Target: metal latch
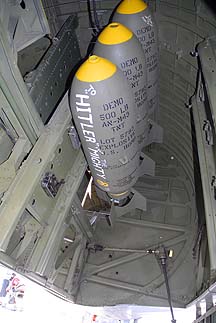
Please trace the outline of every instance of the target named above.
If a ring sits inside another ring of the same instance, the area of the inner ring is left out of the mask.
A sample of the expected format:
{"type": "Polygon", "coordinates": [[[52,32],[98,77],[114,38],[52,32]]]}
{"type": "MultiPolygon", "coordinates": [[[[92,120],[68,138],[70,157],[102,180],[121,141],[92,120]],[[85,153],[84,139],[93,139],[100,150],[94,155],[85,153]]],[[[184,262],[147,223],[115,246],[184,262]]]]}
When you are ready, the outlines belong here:
{"type": "Polygon", "coordinates": [[[58,180],[55,175],[55,174],[48,172],[44,175],[44,176],[41,181],[41,185],[43,189],[48,196],[53,198],[56,196],[61,185],[65,183],[65,182],[63,179],[59,181],[58,180]]]}
{"type": "Polygon", "coordinates": [[[212,189],[213,187],[214,198],[216,201],[216,176],[212,176],[211,185],[212,189]]]}
{"type": "Polygon", "coordinates": [[[204,120],[203,126],[203,130],[205,133],[205,139],[208,145],[213,145],[213,134],[211,125],[209,120],[204,120]]]}

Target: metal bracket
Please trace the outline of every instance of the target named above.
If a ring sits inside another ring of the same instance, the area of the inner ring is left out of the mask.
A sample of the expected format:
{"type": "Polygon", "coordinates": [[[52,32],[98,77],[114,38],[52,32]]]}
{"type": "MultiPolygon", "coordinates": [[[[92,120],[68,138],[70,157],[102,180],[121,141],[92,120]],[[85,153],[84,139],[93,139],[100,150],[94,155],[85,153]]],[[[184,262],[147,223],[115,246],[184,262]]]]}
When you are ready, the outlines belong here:
{"type": "Polygon", "coordinates": [[[203,84],[201,80],[199,87],[198,92],[199,97],[200,101],[200,102],[204,102],[205,100],[205,94],[203,84]]]}
{"type": "Polygon", "coordinates": [[[43,122],[46,123],[52,114],[60,99],[67,89],[70,83],[69,78],[75,65],[76,65],[81,58],[77,37],[75,31],[78,25],[78,18],[74,15],[69,17],[55,38],[53,38],[53,43],[50,47],[36,70],[33,71],[26,76],[25,81],[29,89],[29,93],[38,111],[43,122]]]}
{"type": "Polygon", "coordinates": [[[81,142],[80,142],[78,134],[74,126],[71,126],[69,129],[68,134],[71,140],[71,141],[73,148],[77,150],[80,149],[81,145],[81,142]]]}
{"type": "Polygon", "coordinates": [[[204,120],[203,126],[203,130],[205,133],[205,139],[208,145],[213,145],[213,134],[211,125],[209,120],[204,120]]]}
{"type": "Polygon", "coordinates": [[[149,131],[148,129],[148,135],[145,141],[144,142],[145,146],[150,145],[152,143],[162,143],[163,141],[163,128],[155,122],[153,120],[149,119],[148,122],[149,131]]]}
{"type": "Polygon", "coordinates": [[[155,161],[142,152],[141,151],[140,158],[140,165],[138,170],[139,174],[139,178],[140,177],[144,175],[154,176],[155,174],[155,161]]]}
{"type": "Polygon", "coordinates": [[[58,180],[55,175],[55,174],[49,172],[48,171],[42,179],[41,184],[41,185],[45,192],[48,196],[54,198],[56,196],[61,185],[64,184],[64,180],[63,179],[59,181],[58,180]]]}
{"type": "Polygon", "coordinates": [[[216,176],[214,175],[213,177],[212,175],[211,186],[213,188],[214,192],[214,198],[216,201],[216,176]]]}

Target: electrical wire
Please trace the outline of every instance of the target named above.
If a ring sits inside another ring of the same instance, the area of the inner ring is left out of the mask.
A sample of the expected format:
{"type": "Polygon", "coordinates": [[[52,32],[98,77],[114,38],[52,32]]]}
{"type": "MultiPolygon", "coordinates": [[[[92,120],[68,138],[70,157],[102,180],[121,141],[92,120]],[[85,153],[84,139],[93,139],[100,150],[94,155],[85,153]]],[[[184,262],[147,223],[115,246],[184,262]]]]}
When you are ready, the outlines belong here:
{"type": "Polygon", "coordinates": [[[98,33],[99,33],[101,28],[100,27],[99,18],[98,20],[98,15],[97,11],[96,4],[95,0],[92,0],[93,6],[94,21],[97,32],[98,33]]]}
{"type": "Polygon", "coordinates": [[[91,8],[91,3],[90,1],[92,0],[87,0],[87,6],[89,19],[90,27],[91,27],[93,32],[93,36],[97,36],[98,32],[97,33],[97,28],[94,21],[92,17],[91,8]]]}
{"type": "Polygon", "coordinates": [[[72,120],[73,118],[72,109],[70,99],[71,90],[72,86],[72,82],[68,90],[68,101],[69,109],[71,114],[72,120]]]}
{"type": "Polygon", "coordinates": [[[98,16],[96,5],[96,4],[95,0],[91,0],[87,0],[87,6],[89,19],[90,25],[93,31],[93,36],[95,36],[95,37],[99,34],[100,30],[101,30],[99,21],[98,16]],[[93,11],[93,12],[94,20],[92,16],[91,1],[92,1],[93,11]]]}

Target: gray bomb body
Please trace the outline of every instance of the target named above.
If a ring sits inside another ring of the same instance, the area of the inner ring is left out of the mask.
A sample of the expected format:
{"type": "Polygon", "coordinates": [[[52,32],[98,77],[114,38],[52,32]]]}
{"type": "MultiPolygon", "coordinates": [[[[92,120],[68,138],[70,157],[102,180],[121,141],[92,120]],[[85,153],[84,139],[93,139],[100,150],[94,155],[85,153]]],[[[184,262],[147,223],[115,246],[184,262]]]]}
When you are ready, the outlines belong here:
{"type": "Polygon", "coordinates": [[[150,114],[158,108],[158,94],[159,64],[159,59],[158,40],[157,29],[155,21],[153,15],[149,9],[147,8],[140,12],[133,14],[121,14],[115,11],[112,21],[121,23],[126,26],[133,31],[139,40],[143,48],[146,59],[147,73],[147,79],[148,87],[147,91],[149,106],[149,112],[150,114]]]}
{"type": "MultiPolygon", "coordinates": [[[[132,35],[132,37],[126,41],[116,44],[107,44],[103,41],[103,37],[99,37],[95,45],[93,52],[97,55],[108,59],[115,64],[122,70],[130,85],[134,96],[135,105],[134,106],[136,114],[136,129],[138,142],[140,150],[143,148],[147,139],[148,131],[148,112],[147,89],[147,80],[146,69],[145,56],[143,52],[142,47],[135,35],[132,35]]],[[[112,34],[118,32],[119,27],[119,33],[123,33],[125,27],[120,24],[113,23],[113,24],[108,25],[104,31],[105,34],[111,38],[112,34]]]]}
{"type": "Polygon", "coordinates": [[[81,81],[75,76],[72,85],[70,99],[73,117],[82,145],[86,158],[96,185],[101,189],[112,194],[120,194],[130,189],[136,183],[139,164],[139,152],[135,129],[136,127],[136,121],[133,106],[134,102],[130,87],[122,72],[116,68],[116,72],[113,76],[101,81],[93,82],[85,82],[81,81]]]}

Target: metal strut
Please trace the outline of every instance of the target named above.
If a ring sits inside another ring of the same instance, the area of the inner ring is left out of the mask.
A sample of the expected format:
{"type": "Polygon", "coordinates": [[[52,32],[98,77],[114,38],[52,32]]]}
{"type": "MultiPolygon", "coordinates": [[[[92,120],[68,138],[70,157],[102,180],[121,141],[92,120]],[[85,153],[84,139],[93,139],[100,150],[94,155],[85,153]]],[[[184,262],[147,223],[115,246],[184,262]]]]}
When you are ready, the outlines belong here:
{"type": "Polygon", "coordinates": [[[166,288],[167,292],[168,300],[169,305],[172,318],[171,323],[176,323],[176,321],[174,317],[174,314],[171,299],[170,287],[169,284],[167,270],[167,252],[165,248],[166,247],[162,247],[161,251],[159,255],[159,259],[161,264],[162,269],[165,281],[166,288]]]}
{"type": "Polygon", "coordinates": [[[165,281],[166,288],[167,292],[168,300],[169,305],[172,318],[171,323],[175,323],[177,322],[174,317],[173,307],[172,306],[170,288],[168,279],[167,268],[167,258],[169,257],[171,258],[173,254],[173,250],[172,249],[168,250],[166,250],[164,246],[162,246],[157,249],[130,249],[120,248],[106,247],[102,245],[93,243],[92,244],[88,243],[85,247],[90,251],[95,251],[93,252],[102,251],[112,251],[117,252],[142,253],[146,255],[154,254],[156,257],[160,262],[165,281]]]}

